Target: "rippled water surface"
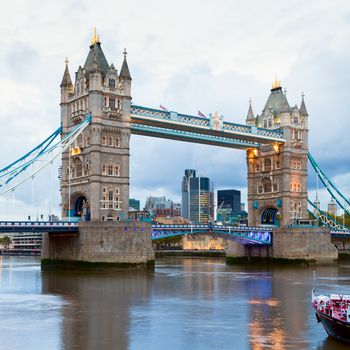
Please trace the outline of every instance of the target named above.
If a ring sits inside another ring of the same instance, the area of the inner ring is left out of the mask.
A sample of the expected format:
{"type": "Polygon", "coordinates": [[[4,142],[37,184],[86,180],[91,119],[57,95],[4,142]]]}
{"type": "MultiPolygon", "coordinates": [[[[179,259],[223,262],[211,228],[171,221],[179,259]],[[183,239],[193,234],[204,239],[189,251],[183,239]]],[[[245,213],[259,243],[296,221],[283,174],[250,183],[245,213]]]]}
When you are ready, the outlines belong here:
{"type": "MultiPolygon", "coordinates": [[[[95,272],[77,271],[40,272],[40,259],[24,257],[0,257],[0,349],[124,349],[161,350],[252,349],[350,349],[328,338],[321,324],[317,324],[310,302],[312,283],[312,268],[302,267],[270,267],[226,266],[224,260],[219,258],[166,258],[157,260],[155,272],[124,271],[111,273],[106,270],[95,272]]],[[[350,262],[336,266],[315,268],[319,277],[319,289],[350,294],[350,262]]]]}

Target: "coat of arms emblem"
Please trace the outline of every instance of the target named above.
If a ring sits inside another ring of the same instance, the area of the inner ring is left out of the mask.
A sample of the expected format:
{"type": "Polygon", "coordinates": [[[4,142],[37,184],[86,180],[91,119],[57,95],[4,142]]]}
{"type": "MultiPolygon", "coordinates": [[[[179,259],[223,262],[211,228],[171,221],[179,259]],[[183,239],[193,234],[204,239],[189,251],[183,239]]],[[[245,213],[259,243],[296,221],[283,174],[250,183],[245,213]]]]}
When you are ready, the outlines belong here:
{"type": "Polygon", "coordinates": [[[210,124],[211,128],[215,130],[222,131],[223,129],[223,116],[220,116],[218,112],[213,113],[215,114],[210,114],[210,124]]]}

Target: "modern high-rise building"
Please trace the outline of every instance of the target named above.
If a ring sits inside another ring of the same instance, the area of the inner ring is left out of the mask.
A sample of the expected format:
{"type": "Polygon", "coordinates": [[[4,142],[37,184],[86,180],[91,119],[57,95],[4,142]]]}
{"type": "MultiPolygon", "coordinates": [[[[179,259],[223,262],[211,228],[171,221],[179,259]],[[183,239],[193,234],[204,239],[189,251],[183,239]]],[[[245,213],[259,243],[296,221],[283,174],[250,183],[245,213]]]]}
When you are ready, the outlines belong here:
{"type": "Polygon", "coordinates": [[[186,169],[185,172],[182,183],[182,217],[194,223],[208,223],[214,219],[214,204],[213,185],[209,178],[206,177],[196,176],[196,171],[192,169],[186,169]]]}
{"type": "Polygon", "coordinates": [[[148,212],[153,216],[151,217],[171,217],[180,216],[181,210],[181,205],[177,203],[173,203],[173,201],[169,199],[166,199],[166,196],[156,197],[151,196],[146,199],[145,207],[144,210],[148,212]]]}
{"type": "Polygon", "coordinates": [[[237,190],[231,189],[226,190],[217,190],[217,220],[227,222],[232,221],[230,220],[233,215],[237,215],[241,213],[241,192],[237,190]]]}

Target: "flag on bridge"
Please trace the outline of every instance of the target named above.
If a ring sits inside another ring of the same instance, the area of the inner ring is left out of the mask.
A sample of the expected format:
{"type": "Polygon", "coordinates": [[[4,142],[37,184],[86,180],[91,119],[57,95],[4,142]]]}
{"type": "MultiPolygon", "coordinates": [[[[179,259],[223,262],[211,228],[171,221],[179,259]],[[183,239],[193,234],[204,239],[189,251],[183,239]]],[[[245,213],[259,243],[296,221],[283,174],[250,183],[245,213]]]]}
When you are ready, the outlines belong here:
{"type": "Polygon", "coordinates": [[[165,111],[168,111],[168,109],[162,105],[160,105],[160,108],[165,111]]]}
{"type": "Polygon", "coordinates": [[[203,114],[199,109],[198,112],[198,116],[205,118],[207,118],[207,116],[203,114]]]}

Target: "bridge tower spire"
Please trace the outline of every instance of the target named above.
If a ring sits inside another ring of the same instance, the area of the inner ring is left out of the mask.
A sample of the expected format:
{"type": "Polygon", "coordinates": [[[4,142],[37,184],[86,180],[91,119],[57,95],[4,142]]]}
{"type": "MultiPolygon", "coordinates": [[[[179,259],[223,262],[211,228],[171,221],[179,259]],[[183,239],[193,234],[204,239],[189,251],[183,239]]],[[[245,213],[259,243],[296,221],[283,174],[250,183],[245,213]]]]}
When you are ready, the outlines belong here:
{"type": "Polygon", "coordinates": [[[268,129],[278,129],[284,131],[285,144],[263,145],[255,151],[249,150],[247,154],[248,178],[248,199],[249,225],[254,226],[264,224],[285,227],[296,222],[301,219],[308,219],[307,202],[307,173],[308,151],[308,116],[303,98],[300,109],[296,106],[291,108],[285,95],[282,91],[281,82],[276,78],[272,86],[271,92],[261,114],[255,120],[255,125],[252,119],[247,120],[247,124],[268,129]]]}
{"type": "Polygon", "coordinates": [[[75,84],[71,82],[67,64],[61,86],[62,92],[61,99],[61,116],[63,128],[63,135],[68,133],[90,113],[92,114],[92,121],[89,127],[77,139],[73,145],[74,153],[67,151],[62,154],[62,183],[61,187],[62,207],[62,217],[66,218],[96,221],[117,221],[127,219],[129,206],[129,151],[130,129],[131,78],[125,55],[120,76],[113,64],[109,64],[102,49],[100,38],[95,28],[84,65],[79,67],[75,75],[75,84]]]}

